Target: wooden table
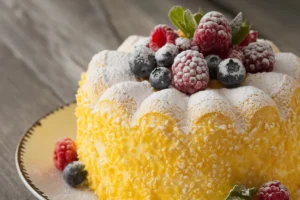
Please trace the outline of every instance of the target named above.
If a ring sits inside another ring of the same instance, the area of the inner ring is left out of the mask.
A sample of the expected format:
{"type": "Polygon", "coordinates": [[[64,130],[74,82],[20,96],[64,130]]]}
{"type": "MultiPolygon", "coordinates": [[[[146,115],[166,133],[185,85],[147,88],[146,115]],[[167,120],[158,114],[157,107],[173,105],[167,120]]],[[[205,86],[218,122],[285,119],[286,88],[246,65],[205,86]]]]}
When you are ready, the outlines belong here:
{"type": "Polygon", "coordinates": [[[243,10],[244,14],[260,33],[260,35],[275,41],[283,51],[291,51],[300,55],[300,28],[299,24],[300,18],[299,12],[300,4],[298,0],[286,0],[283,5],[282,0],[245,0],[233,1],[201,0],[144,0],[48,0],[0,0],[0,114],[0,200],[16,200],[35,199],[23,185],[17,174],[14,157],[16,147],[21,136],[34,122],[46,113],[63,104],[73,101],[80,75],[86,68],[88,62],[95,53],[105,49],[115,49],[128,36],[132,34],[148,35],[154,26],[159,23],[165,23],[170,24],[167,15],[168,11],[172,5],[180,4],[189,8],[195,12],[200,5],[205,11],[217,10],[232,18],[238,11],[243,10]]]}

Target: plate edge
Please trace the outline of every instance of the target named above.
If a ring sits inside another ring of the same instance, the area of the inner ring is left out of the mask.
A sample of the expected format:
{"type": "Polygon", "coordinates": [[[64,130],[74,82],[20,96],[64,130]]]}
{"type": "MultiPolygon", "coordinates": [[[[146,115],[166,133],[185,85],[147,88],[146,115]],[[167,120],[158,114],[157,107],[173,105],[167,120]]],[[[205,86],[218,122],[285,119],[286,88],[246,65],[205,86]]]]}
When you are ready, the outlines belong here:
{"type": "Polygon", "coordinates": [[[23,160],[23,155],[25,152],[25,148],[24,146],[27,141],[33,133],[32,131],[37,127],[41,125],[40,121],[46,118],[50,115],[54,113],[64,109],[71,106],[71,105],[76,104],[76,100],[71,102],[63,105],[53,110],[52,110],[40,118],[34,123],[30,127],[30,128],[25,131],[20,140],[16,149],[15,158],[16,167],[20,178],[30,192],[32,192],[38,199],[43,200],[50,200],[48,196],[47,196],[36,186],[34,184],[31,180],[27,172],[26,171],[23,160]]]}

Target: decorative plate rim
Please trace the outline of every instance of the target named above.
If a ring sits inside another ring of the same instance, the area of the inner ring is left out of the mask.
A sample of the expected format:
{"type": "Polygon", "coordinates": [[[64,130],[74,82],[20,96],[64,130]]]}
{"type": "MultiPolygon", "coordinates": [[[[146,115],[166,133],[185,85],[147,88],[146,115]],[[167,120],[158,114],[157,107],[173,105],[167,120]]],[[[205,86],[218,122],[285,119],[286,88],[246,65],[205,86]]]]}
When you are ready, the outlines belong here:
{"type": "Polygon", "coordinates": [[[25,145],[28,140],[33,133],[36,127],[41,126],[41,122],[40,121],[46,118],[55,113],[73,105],[76,104],[76,100],[71,102],[63,105],[53,110],[52,110],[40,118],[34,123],[30,127],[22,136],[20,140],[16,149],[15,158],[16,166],[19,176],[24,184],[38,199],[45,200],[50,200],[50,198],[33,183],[28,174],[24,165],[23,158],[25,151],[25,145]]]}

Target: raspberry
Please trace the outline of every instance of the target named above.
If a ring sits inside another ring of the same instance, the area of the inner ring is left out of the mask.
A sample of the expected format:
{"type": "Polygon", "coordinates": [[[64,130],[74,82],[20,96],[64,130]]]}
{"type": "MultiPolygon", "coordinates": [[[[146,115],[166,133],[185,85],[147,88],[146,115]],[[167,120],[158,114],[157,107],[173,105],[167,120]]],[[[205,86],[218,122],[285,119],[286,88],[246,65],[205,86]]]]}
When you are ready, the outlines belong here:
{"type": "Polygon", "coordinates": [[[151,33],[150,37],[150,41],[149,45],[152,50],[156,52],[156,51],[167,43],[170,43],[175,45],[175,40],[177,37],[177,35],[172,28],[168,27],[170,26],[160,24],[160,25],[155,26],[154,30],[151,33]]]}
{"type": "Polygon", "coordinates": [[[178,37],[175,41],[177,47],[180,53],[181,52],[187,50],[191,48],[191,40],[187,38],[184,38],[178,37]]]}
{"type": "Polygon", "coordinates": [[[249,44],[257,41],[258,33],[259,32],[251,30],[244,40],[239,44],[239,46],[244,47],[244,46],[248,46],[249,44]]]}
{"type": "Polygon", "coordinates": [[[173,77],[174,81],[174,87],[183,92],[188,94],[192,94],[204,89],[207,88],[209,80],[209,70],[206,62],[202,54],[196,51],[190,50],[186,50],[188,51],[184,51],[177,55],[174,61],[172,68],[173,77]]]}
{"type": "Polygon", "coordinates": [[[242,49],[243,48],[239,48],[241,47],[234,45],[236,46],[231,47],[228,52],[227,58],[235,58],[239,60],[243,63],[244,59],[244,55],[242,49]]]}
{"type": "Polygon", "coordinates": [[[271,47],[268,43],[264,42],[253,42],[255,43],[251,43],[247,46],[242,49],[245,57],[244,60],[244,65],[248,73],[269,72],[273,71],[274,64],[275,62],[275,58],[274,53],[271,47]]]}
{"type": "Polygon", "coordinates": [[[261,186],[261,187],[258,192],[258,200],[290,200],[290,195],[286,187],[278,181],[270,181],[261,186]]]}
{"type": "Polygon", "coordinates": [[[231,34],[231,30],[228,22],[224,15],[218,12],[214,11],[210,12],[209,12],[203,16],[196,31],[195,31],[193,40],[198,46],[201,52],[209,52],[214,54],[218,54],[223,52],[227,50],[231,43],[232,36],[231,34]]]}
{"type": "Polygon", "coordinates": [[[63,169],[64,171],[65,166],[73,161],[76,161],[77,159],[77,155],[75,142],[71,139],[69,138],[64,138],[56,143],[54,152],[53,157],[53,161],[56,168],[62,171],[63,169]]]}

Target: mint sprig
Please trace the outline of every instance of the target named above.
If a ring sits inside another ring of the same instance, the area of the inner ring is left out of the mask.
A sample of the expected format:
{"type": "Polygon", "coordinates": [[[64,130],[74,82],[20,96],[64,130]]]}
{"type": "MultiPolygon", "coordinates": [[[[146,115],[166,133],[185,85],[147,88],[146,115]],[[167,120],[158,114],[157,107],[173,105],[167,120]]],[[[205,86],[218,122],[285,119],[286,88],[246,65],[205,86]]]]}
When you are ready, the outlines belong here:
{"type": "Polygon", "coordinates": [[[251,29],[251,25],[249,25],[245,22],[247,21],[244,21],[239,31],[233,36],[232,37],[232,44],[236,44],[237,45],[241,43],[246,37],[249,33],[251,29]]]}
{"type": "Polygon", "coordinates": [[[238,185],[234,185],[233,189],[231,190],[229,194],[225,199],[226,200],[251,200],[256,193],[257,192],[256,188],[252,188],[248,189],[243,185],[239,184],[238,185]]]}
{"type": "Polygon", "coordinates": [[[181,6],[173,6],[169,12],[169,18],[173,25],[179,29],[184,33],[186,37],[191,38],[192,38],[197,27],[203,15],[203,13],[200,9],[199,12],[193,15],[191,11],[181,6]]]}

